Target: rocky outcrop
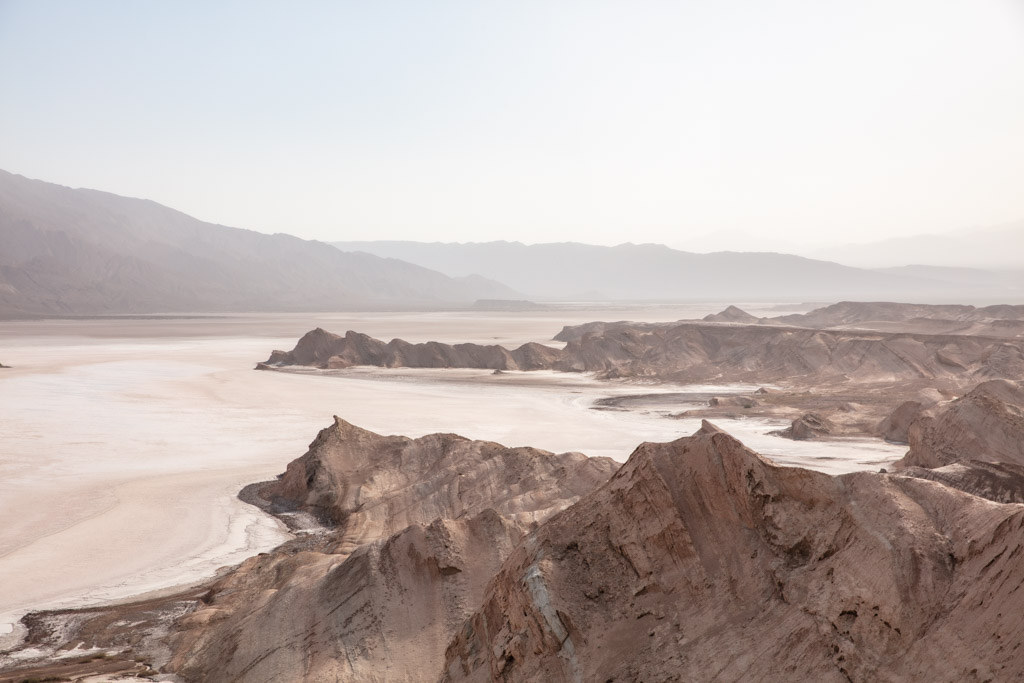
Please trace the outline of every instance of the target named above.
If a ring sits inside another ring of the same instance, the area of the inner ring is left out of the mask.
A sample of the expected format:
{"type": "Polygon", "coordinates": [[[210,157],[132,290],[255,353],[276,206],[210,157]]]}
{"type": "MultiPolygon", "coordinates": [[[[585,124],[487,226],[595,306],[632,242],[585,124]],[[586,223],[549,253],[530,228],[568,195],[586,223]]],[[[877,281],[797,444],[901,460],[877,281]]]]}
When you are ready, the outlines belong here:
{"type": "Polygon", "coordinates": [[[758,323],[760,319],[752,315],[733,305],[731,305],[717,314],[710,314],[704,317],[703,321],[707,322],[724,323],[735,323],[754,324],[758,323]]]}
{"type": "Polygon", "coordinates": [[[965,380],[1024,376],[1024,342],[963,336],[942,336],[850,331],[830,331],[764,326],[730,326],[699,324],[683,324],[664,330],[642,331],[629,328],[616,328],[568,342],[558,369],[582,370],[626,376],[648,376],[677,381],[742,381],[759,382],[782,381],[838,381],[875,382],[932,379],[965,380]]]}
{"type": "Polygon", "coordinates": [[[967,305],[935,305],[880,302],[842,302],[807,313],[781,316],[769,319],[772,324],[786,324],[819,329],[832,328],[853,328],[951,335],[968,335],[1013,338],[1024,336],[1024,306],[1000,305],[977,308],[967,305]]]}
{"type": "Polygon", "coordinates": [[[976,460],[955,463],[934,469],[915,467],[908,467],[898,471],[902,475],[935,481],[968,493],[1000,503],[1024,503],[1024,466],[1011,463],[993,463],[976,460]]]}
{"type": "MultiPolygon", "coordinates": [[[[1015,680],[1024,669],[1024,591],[1019,566],[1024,539],[1024,506],[1018,505],[1024,491],[1024,467],[1010,463],[957,463],[932,470],[910,467],[895,474],[855,473],[837,477],[773,464],[706,422],[692,437],[641,445],[609,480],[614,463],[437,435],[414,439],[376,435],[336,419],[278,481],[261,490],[278,506],[318,516],[328,525],[236,567],[207,588],[130,605],[34,617],[37,635],[52,648],[114,648],[117,670],[141,670],[132,653],[191,682],[342,681],[789,681],[862,682],[1015,680]]],[[[21,668],[14,680],[83,673],[85,668],[21,668]]],[[[1012,397],[1012,388],[993,385],[980,394],[1012,397]]]]}
{"type": "Polygon", "coordinates": [[[970,305],[914,304],[909,303],[844,301],[802,314],[795,314],[776,317],[771,321],[818,328],[874,321],[900,322],[915,319],[947,320],[961,322],[983,322],[999,320],[1024,320],[1024,305],[996,305],[978,308],[970,305]]]}
{"type": "Polygon", "coordinates": [[[909,453],[900,461],[900,465],[930,468],[937,468],[957,462],[974,460],[995,463],[999,462],[1024,465],[1024,387],[1021,383],[1002,380],[993,380],[981,384],[960,398],[935,410],[922,413],[908,428],[909,453]]]}
{"type": "Polygon", "coordinates": [[[904,476],[862,473],[833,477],[801,469],[777,467],[706,423],[696,435],[666,444],[642,444],[609,482],[529,535],[505,562],[476,611],[447,649],[444,681],[634,681],[638,680],[795,681],[1008,680],[1024,669],[1024,650],[1015,646],[1024,625],[1024,580],[1016,570],[1024,535],[1024,510],[1018,506],[997,505],[937,483],[904,476]]]}
{"type": "Polygon", "coordinates": [[[600,336],[612,329],[627,328],[640,331],[648,331],[660,329],[667,329],[681,323],[683,321],[675,322],[652,323],[625,321],[611,322],[596,321],[582,324],[563,326],[562,330],[554,336],[553,340],[562,342],[577,341],[587,336],[595,335],[600,336]]]}
{"type": "Polygon", "coordinates": [[[807,413],[794,420],[790,426],[784,430],[774,431],[771,434],[795,440],[807,440],[832,436],[836,431],[835,427],[830,420],[815,413],[807,413]]]}
{"type": "Polygon", "coordinates": [[[708,400],[708,407],[738,407],[746,409],[752,408],[758,405],[758,401],[748,396],[715,396],[708,400]]]}
{"type": "Polygon", "coordinates": [[[879,423],[877,431],[881,438],[894,443],[908,443],[910,425],[919,417],[926,407],[921,401],[911,400],[902,403],[888,416],[879,423]]]}
{"type": "Polygon", "coordinates": [[[611,475],[617,465],[608,458],[591,458],[579,453],[554,454],[529,447],[508,448],[492,442],[470,440],[453,434],[434,434],[415,439],[402,436],[381,436],[335,417],[334,424],[320,432],[304,455],[290,463],[281,478],[264,489],[262,495],[277,504],[303,510],[336,528],[344,542],[354,546],[388,536],[412,524],[427,523],[438,518],[461,518],[493,509],[504,517],[526,526],[543,520],[556,508],[593,489],[611,475]]]}
{"type": "Polygon", "coordinates": [[[334,424],[322,430],[305,455],[291,463],[283,476],[260,492],[280,509],[304,511],[322,520],[328,528],[246,562],[212,587],[199,608],[180,622],[168,669],[191,681],[431,681],[440,675],[446,644],[481,601],[487,583],[524,534],[608,479],[619,465],[606,458],[591,459],[577,453],[554,454],[530,448],[512,448],[440,433],[416,439],[377,435],[336,418],[334,424]]]}
{"type": "Polygon", "coordinates": [[[412,344],[399,339],[387,343],[350,330],[343,337],[318,328],[303,336],[291,352],[274,351],[264,365],[303,365],[334,369],[360,365],[370,365],[386,367],[447,368],[453,367],[510,370],[533,370],[551,368],[561,356],[560,350],[529,342],[511,351],[497,345],[459,344],[453,345],[434,342],[412,344]]]}
{"type": "Polygon", "coordinates": [[[767,382],[886,382],[916,380],[949,380],[955,382],[1024,376],[1024,342],[978,337],[851,331],[827,331],[783,327],[689,323],[663,327],[614,323],[567,342],[563,351],[532,343],[511,351],[495,345],[425,343],[411,344],[397,339],[387,343],[350,331],[343,337],[318,329],[306,334],[291,353],[276,351],[263,366],[301,365],[328,368],[368,365],[388,367],[458,367],[512,370],[549,369],[578,372],[594,372],[604,377],[650,377],[681,382],[734,381],[767,382]]]}

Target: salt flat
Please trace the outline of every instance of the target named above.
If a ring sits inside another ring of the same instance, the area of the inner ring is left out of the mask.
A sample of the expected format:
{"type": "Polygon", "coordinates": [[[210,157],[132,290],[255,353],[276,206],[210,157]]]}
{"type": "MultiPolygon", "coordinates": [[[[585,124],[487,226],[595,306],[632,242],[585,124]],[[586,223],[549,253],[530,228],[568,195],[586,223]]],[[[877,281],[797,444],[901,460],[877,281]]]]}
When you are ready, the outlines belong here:
{"type": "MultiPolygon", "coordinates": [[[[666,320],[702,316],[717,306],[526,313],[416,313],[249,316],[185,319],[54,320],[0,323],[0,361],[15,367],[0,371],[0,410],[4,435],[0,447],[0,476],[6,484],[0,500],[0,633],[14,631],[14,622],[27,610],[95,604],[196,581],[282,541],[288,535],[278,522],[236,499],[237,491],[247,483],[272,478],[297,456],[334,414],[373,431],[414,436],[440,431],[560,452],[573,450],[624,460],[640,441],[665,441],[696,431],[697,421],[667,419],[661,411],[593,411],[594,400],[610,396],[680,390],[675,386],[599,382],[585,376],[514,372],[494,377],[488,371],[355,369],[334,374],[256,372],[251,368],[274,348],[290,348],[301,334],[317,325],[336,332],[354,329],[387,339],[514,344],[548,340],[564,325],[599,319],[666,320]]],[[[875,468],[901,455],[903,449],[874,442],[797,444],[763,434],[781,425],[752,419],[719,422],[752,447],[783,461],[833,472],[875,468]]]]}

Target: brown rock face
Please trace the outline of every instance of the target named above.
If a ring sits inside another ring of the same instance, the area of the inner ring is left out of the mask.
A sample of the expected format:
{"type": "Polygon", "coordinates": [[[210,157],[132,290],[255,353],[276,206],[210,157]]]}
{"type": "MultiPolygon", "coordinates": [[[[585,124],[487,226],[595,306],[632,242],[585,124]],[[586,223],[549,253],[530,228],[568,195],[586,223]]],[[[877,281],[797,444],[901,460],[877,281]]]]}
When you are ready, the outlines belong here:
{"type": "Polygon", "coordinates": [[[925,407],[921,402],[911,400],[900,404],[892,413],[878,424],[878,433],[881,438],[894,443],[908,443],[908,433],[912,422],[919,417],[925,407]]]}
{"type": "Polygon", "coordinates": [[[993,380],[981,384],[960,398],[934,411],[926,412],[912,422],[908,430],[909,453],[900,461],[901,465],[934,468],[960,461],[976,460],[993,463],[1000,462],[1024,465],[1024,388],[1020,383],[1003,380],[993,380]]]}
{"type": "Polygon", "coordinates": [[[1008,680],[1024,669],[1024,650],[1015,646],[1024,627],[1024,595],[1018,555],[1024,540],[1024,509],[997,505],[935,483],[908,477],[862,473],[835,477],[771,464],[707,423],[696,435],[666,444],[642,444],[609,482],[535,531],[509,557],[487,591],[483,603],[448,648],[443,681],[795,681],[963,681],[1008,680]]]}
{"type": "Polygon", "coordinates": [[[555,507],[562,506],[605,481],[618,466],[608,458],[590,458],[579,453],[554,454],[531,448],[508,448],[492,442],[475,441],[452,434],[434,434],[415,439],[402,436],[381,436],[335,417],[333,425],[321,431],[305,455],[291,462],[280,480],[266,488],[263,495],[275,502],[307,511],[338,529],[346,543],[357,545],[389,535],[414,523],[428,523],[437,518],[459,518],[492,509],[512,520],[526,525],[545,519],[555,507]]]}
{"type": "Polygon", "coordinates": [[[531,370],[551,368],[562,353],[558,350],[535,343],[528,343],[512,351],[497,345],[460,344],[453,345],[436,342],[413,344],[397,339],[387,343],[353,331],[340,336],[318,328],[303,336],[291,352],[274,351],[267,361],[267,365],[304,365],[325,368],[342,368],[357,365],[371,365],[385,367],[407,367],[440,368],[455,367],[508,370],[531,370]]]}
{"type": "Polygon", "coordinates": [[[753,324],[759,322],[758,318],[733,305],[731,305],[717,314],[709,314],[702,319],[706,322],[733,323],[742,323],[753,324]]]}
{"type": "Polygon", "coordinates": [[[777,317],[772,321],[812,327],[822,327],[878,321],[885,322],[902,322],[915,320],[934,320],[963,322],[1024,321],[1024,305],[998,305],[980,308],[968,305],[941,305],[886,302],[866,302],[844,301],[803,314],[796,314],[777,317]]]}
{"type": "Polygon", "coordinates": [[[796,419],[792,422],[791,426],[783,430],[771,433],[776,435],[795,440],[807,440],[831,436],[835,430],[834,425],[827,419],[815,413],[808,413],[796,419]]]}
{"type": "Polygon", "coordinates": [[[619,465],[606,458],[590,459],[578,453],[555,454],[530,448],[512,448],[440,433],[416,439],[377,435],[336,418],[333,425],[321,431],[306,454],[290,464],[282,478],[261,493],[282,507],[311,513],[331,526],[319,536],[301,538],[270,553],[250,559],[214,586],[201,608],[182,620],[168,669],[192,681],[434,681],[440,674],[446,644],[481,601],[486,584],[526,532],[607,480],[619,465]]]}
{"type": "Polygon", "coordinates": [[[581,337],[565,330],[558,336],[569,340],[563,350],[530,343],[512,351],[495,345],[423,343],[411,344],[397,339],[387,343],[350,331],[343,337],[318,329],[306,334],[291,353],[275,352],[264,365],[305,365],[325,368],[370,365],[389,367],[457,367],[510,370],[546,369],[595,372],[605,377],[655,377],[678,381],[817,381],[887,382],[909,380],[973,380],[1024,376],[1024,342],[971,336],[913,334],[840,330],[814,330],[774,326],[691,323],[664,325],[594,323],[581,337]]]}
{"type": "Polygon", "coordinates": [[[722,397],[713,397],[707,401],[710,407],[728,407],[733,406],[747,409],[757,406],[757,401],[751,397],[741,396],[726,396],[722,397]]]}
{"type": "Polygon", "coordinates": [[[971,460],[951,464],[933,469],[910,467],[900,470],[901,475],[941,482],[946,485],[998,503],[1024,503],[1024,466],[1011,463],[991,463],[978,460],[971,460]]]}
{"type": "Polygon", "coordinates": [[[703,324],[683,324],[665,329],[644,330],[625,327],[608,328],[602,335],[589,335],[567,343],[563,359],[555,369],[590,371],[621,376],[651,376],[679,381],[828,381],[879,382],[928,379],[977,379],[1024,376],[1024,342],[975,337],[832,330],[817,330],[764,326],[727,326],[703,324]]]}

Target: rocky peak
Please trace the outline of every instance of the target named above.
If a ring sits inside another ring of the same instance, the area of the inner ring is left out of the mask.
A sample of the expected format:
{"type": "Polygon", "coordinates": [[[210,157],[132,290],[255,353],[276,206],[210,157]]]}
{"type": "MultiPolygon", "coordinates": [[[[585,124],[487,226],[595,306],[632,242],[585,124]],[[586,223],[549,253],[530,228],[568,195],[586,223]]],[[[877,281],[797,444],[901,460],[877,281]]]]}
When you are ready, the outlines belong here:
{"type": "Polygon", "coordinates": [[[838,477],[774,465],[706,422],[695,435],[666,444],[643,443],[609,482],[539,528],[506,560],[478,609],[448,648],[444,681],[619,680],[743,680],[896,681],[911,678],[983,680],[995,672],[1020,671],[1024,655],[999,644],[1001,638],[1014,639],[1019,619],[1010,616],[1010,605],[1022,602],[1016,584],[978,582],[979,571],[1004,572],[1013,564],[1006,551],[1024,542],[1024,517],[1017,506],[998,506],[935,483],[912,478],[860,473],[838,477]],[[963,625],[993,619],[982,633],[963,625]]]}
{"type": "Polygon", "coordinates": [[[306,511],[333,525],[345,528],[345,542],[356,544],[388,535],[414,523],[427,523],[436,518],[452,518],[478,514],[490,506],[504,516],[527,524],[539,520],[575,501],[579,495],[606,480],[618,466],[608,458],[592,459],[578,453],[555,454],[532,448],[508,448],[494,442],[474,441],[452,434],[432,434],[414,440],[403,436],[383,436],[355,426],[336,416],[333,424],[321,431],[303,456],[290,463],[282,478],[267,488],[262,494],[281,506],[306,511]]]}
{"type": "Polygon", "coordinates": [[[702,319],[706,322],[731,323],[758,323],[759,319],[734,305],[731,305],[717,314],[709,314],[702,319]]]}
{"type": "Polygon", "coordinates": [[[991,380],[980,384],[957,400],[923,413],[912,422],[908,430],[909,452],[899,464],[929,468],[941,467],[959,461],[979,460],[992,463],[1003,462],[1024,465],[1024,387],[1021,383],[1004,380],[991,380]]]}

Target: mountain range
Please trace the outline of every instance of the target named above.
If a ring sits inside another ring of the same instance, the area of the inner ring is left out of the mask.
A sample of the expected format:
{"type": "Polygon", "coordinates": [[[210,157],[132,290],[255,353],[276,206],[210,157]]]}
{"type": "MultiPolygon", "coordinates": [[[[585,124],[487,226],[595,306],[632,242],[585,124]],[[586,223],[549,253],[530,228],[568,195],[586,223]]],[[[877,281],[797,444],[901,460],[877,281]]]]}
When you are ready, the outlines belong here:
{"type": "Polygon", "coordinates": [[[456,277],[481,272],[536,300],[589,301],[618,300],[673,301],[787,301],[860,300],[968,302],[1007,299],[1024,291],[1024,271],[997,274],[982,270],[938,268],[864,269],[787,254],[763,252],[722,252],[702,254],[676,250],[660,244],[621,244],[613,247],[573,243],[523,244],[518,242],[456,243],[393,241],[333,242],[340,249],[405,260],[456,277]]]}
{"type": "Polygon", "coordinates": [[[0,171],[0,317],[199,312],[469,309],[472,305],[503,308],[509,301],[821,301],[849,299],[979,303],[1012,300],[1024,292],[1024,271],[995,271],[944,266],[901,266],[871,270],[787,254],[763,252],[690,253],[658,244],[623,244],[612,247],[574,243],[524,244],[516,242],[461,243],[370,241],[328,243],[207,223],[157,203],[88,189],[73,189],[0,171]]]}
{"type": "Polygon", "coordinates": [[[1018,271],[1024,268],[1024,221],[1001,225],[936,234],[924,234],[892,238],[863,244],[848,244],[807,251],[809,257],[838,261],[852,266],[872,268],[889,268],[907,265],[977,269],[1001,271],[1018,271]]]}
{"type": "Polygon", "coordinates": [[[0,171],[0,316],[113,314],[118,313],[338,310],[469,306],[478,298],[517,298],[518,293],[482,277],[452,278],[417,265],[363,253],[344,253],[326,244],[282,234],[271,235],[204,222],[154,202],[85,189],[73,189],[0,171]]]}

